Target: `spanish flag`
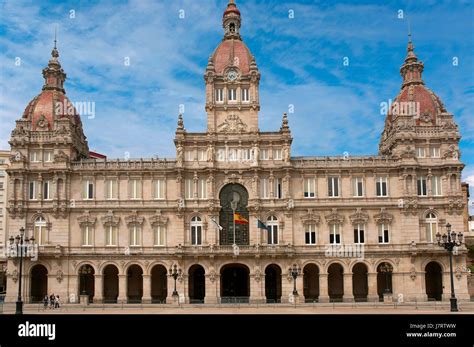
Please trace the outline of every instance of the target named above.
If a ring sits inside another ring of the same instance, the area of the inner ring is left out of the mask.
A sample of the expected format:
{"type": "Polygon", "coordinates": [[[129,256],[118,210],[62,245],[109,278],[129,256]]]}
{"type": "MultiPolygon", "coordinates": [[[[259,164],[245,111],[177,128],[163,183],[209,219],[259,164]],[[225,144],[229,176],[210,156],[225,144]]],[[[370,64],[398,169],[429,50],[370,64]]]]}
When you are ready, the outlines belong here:
{"type": "Polygon", "coordinates": [[[234,220],[235,224],[249,224],[249,221],[242,216],[242,215],[238,213],[234,213],[234,220]]]}

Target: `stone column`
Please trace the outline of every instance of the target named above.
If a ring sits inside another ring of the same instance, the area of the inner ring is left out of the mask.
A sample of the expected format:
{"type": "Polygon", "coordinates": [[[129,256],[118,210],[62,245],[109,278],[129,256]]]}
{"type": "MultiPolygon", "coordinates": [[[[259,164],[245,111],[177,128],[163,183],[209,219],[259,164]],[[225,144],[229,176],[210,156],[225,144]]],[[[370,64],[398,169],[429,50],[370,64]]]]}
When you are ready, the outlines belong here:
{"type": "MultiPolygon", "coordinates": [[[[167,276],[167,292],[166,303],[169,304],[177,304],[177,299],[172,295],[174,290],[174,279],[172,276],[168,275],[167,276]]],[[[177,282],[177,287],[178,285],[178,280],[177,282]]]]}
{"type": "Polygon", "coordinates": [[[368,278],[368,295],[367,300],[370,302],[378,301],[379,299],[377,291],[377,273],[369,273],[367,274],[368,278]]]}
{"type": "Polygon", "coordinates": [[[218,299],[220,290],[220,276],[214,273],[210,273],[212,274],[205,274],[205,294],[204,303],[207,304],[214,304],[218,303],[218,299]]]}
{"type": "Polygon", "coordinates": [[[266,302],[265,291],[264,292],[265,284],[265,275],[260,272],[260,270],[256,273],[254,273],[250,275],[250,297],[249,299],[251,303],[264,303],[266,302]]]}
{"type": "Polygon", "coordinates": [[[344,288],[343,301],[346,302],[351,302],[354,300],[353,289],[353,277],[352,279],[353,274],[351,273],[344,273],[343,276],[344,288]]]}
{"type": "Polygon", "coordinates": [[[127,275],[125,274],[120,274],[118,275],[119,279],[119,292],[118,299],[118,303],[122,302],[126,303],[127,301],[127,275]]]}
{"type": "Polygon", "coordinates": [[[319,302],[329,302],[328,285],[328,274],[326,273],[320,273],[319,276],[319,302]]]}
{"type": "Polygon", "coordinates": [[[101,303],[103,300],[103,275],[101,274],[94,274],[94,281],[95,279],[94,286],[94,303],[101,303]]]}
{"type": "Polygon", "coordinates": [[[144,275],[146,274],[142,275],[143,279],[143,288],[142,303],[148,304],[151,303],[152,298],[151,297],[151,275],[144,275]]]}

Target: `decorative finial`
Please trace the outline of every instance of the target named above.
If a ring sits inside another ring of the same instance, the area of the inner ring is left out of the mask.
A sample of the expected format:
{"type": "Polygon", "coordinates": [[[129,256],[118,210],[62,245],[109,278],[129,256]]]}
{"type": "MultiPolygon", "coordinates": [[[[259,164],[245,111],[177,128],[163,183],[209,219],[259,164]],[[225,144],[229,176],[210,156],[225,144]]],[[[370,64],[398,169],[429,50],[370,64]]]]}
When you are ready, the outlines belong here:
{"type": "Polygon", "coordinates": [[[408,21],[408,42],[411,43],[412,41],[411,26],[411,22],[409,18],[408,21]]]}
{"type": "Polygon", "coordinates": [[[182,116],[182,114],[179,114],[178,119],[178,124],[177,122],[178,128],[179,129],[181,130],[184,129],[184,124],[182,116]]]}
{"type": "Polygon", "coordinates": [[[54,49],[58,48],[57,47],[56,45],[57,41],[57,26],[55,27],[54,42],[54,49]]]}

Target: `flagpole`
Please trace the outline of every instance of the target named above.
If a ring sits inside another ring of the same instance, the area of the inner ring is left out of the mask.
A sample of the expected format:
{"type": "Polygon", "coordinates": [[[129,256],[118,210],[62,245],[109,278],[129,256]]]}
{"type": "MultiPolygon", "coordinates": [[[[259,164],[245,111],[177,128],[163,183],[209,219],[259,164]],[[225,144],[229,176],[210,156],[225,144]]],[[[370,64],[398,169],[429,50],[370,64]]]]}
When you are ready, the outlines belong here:
{"type": "Polygon", "coordinates": [[[237,205],[237,201],[232,200],[231,202],[231,206],[233,213],[233,217],[232,215],[233,221],[233,246],[235,249],[236,243],[236,239],[235,241],[236,236],[235,225],[235,213],[237,205]]]}

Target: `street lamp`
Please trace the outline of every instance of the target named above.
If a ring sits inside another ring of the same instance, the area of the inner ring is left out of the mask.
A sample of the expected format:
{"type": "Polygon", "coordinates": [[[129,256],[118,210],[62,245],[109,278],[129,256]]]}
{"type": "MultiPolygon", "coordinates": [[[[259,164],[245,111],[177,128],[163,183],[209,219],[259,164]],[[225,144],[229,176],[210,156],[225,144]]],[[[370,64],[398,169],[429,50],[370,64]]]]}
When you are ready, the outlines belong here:
{"type": "Polygon", "coordinates": [[[443,247],[448,251],[449,255],[450,273],[451,295],[450,300],[451,312],[458,312],[457,302],[457,298],[455,296],[454,282],[453,275],[452,256],[454,247],[459,247],[463,242],[463,236],[462,232],[456,233],[455,231],[451,231],[451,224],[446,224],[447,233],[440,235],[439,230],[436,234],[436,238],[439,246],[443,247]]]}
{"type": "Polygon", "coordinates": [[[178,296],[178,293],[176,287],[176,281],[179,276],[181,276],[182,272],[182,271],[179,267],[179,270],[176,264],[174,264],[169,270],[169,274],[174,280],[174,290],[172,296],[178,296]]]}
{"type": "Polygon", "coordinates": [[[26,256],[28,244],[33,244],[35,240],[33,236],[28,240],[28,237],[24,237],[25,233],[25,230],[22,226],[20,229],[20,234],[15,237],[15,238],[11,235],[9,239],[11,248],[16,248],[16,256],[20,256],[19,271],[19,276],[18,295],[16,305],[16,314],[23,314],[23,307],[22,294],[21,296],[22,290],[22,277],[23,257],[26,256]]]}
{"type": "Polygon", "coordinates": [[[393,271],[393,267],[388,263],[386,262],[382,264],[379,269],[381,273],[385,273],[386,285],[385,293],[388,294],[392,293],[389,285],[390,277],[393,271]]]}
{"type": "Polygon", "coordinates": [[[289,268],[289,271],[290,273],[293,278],[294,283],[293,294],[295,296],[299,295],[298,294],[296,287],[296,281],[297,277],[301,274],[301,270],[299,266],[297,264],[293,264],[293,266],[289,268]]]}
{"type": "Polygon", "coordinates": [[[230,202],[231,208],[233,212],[232,218],[233,222],[233,246],[234,254],[238,256],[239,251],[238,247],[236,243],[236,229],[235,218],[235,214],[239,200],[240,200],[240,196],[237,192],[233,192],[232,196],[232,200],[230,202]]]}

